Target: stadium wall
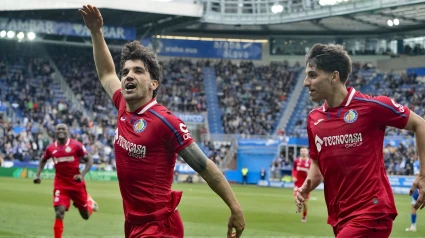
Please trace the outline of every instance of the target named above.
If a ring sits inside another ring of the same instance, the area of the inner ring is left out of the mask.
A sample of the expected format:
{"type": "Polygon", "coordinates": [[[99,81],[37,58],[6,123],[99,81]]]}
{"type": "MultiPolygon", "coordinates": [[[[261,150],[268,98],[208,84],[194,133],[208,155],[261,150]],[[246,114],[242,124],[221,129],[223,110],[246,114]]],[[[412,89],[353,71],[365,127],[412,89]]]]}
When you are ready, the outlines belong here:
{"type": "MultiPolygon", "coordinates": [[[[264,58],[264,62],[282,61],[286,60],[287,61],[291,64],[298,62],[302,65],[304,64],[305,60],[305,56],[303,55],[269,55],[268,58],[264,58]]],[[[386,60],[390,58],[386,56],[370,55],[363,55],[361,56],[350,56],[353,62],[359,62],[363,64],[366,63],[370,63],[373,65],[377,65],[377,63],[381,60],[386,60]]]]}
{"type": "Polygon", "coordinates": [[[274,154],[269,153],[267,154],[257,149],[253,149],[257,152],[252,151],[250,152],[244,152],[238,156],[238,164],[236,170],[230,170],[226,171],[225,176],[228,181],[234,183],[242,183],[242,175],[241,171],[243,167],[247,167],[249,171],[247,176],[248,184],[257,184],[260,179],[260,172],[262,167],[268,171],[270,164],[274,158],[274,154]]]}
{"type": "MultiPolygon", "coordinates": [[[[303,64],[305,60],[305,56],[303,55],[270,55],[270,47],[269,43],[263,43],[263,48],[262,61],[266,64],[267,64],[273,61],[281,61],[286,60],[291,63],[295,63],[298,62],[302,64],[303,64]]],[[[372,65],[377,65],[377,62],[381,60],[386,60],[390,59],[390,56],[384,55],[350,55],[350,58],[351,56],[353,62],[370,63],[374,64],[372,65]]]]}
{"type": "MultiPolygon", "coordinates": [[[[412,176],[388,176],[389,181],[394,194],[409,194],[410,189],[416,177],[412,176]]],[[[290,181],[277,181],[263,180],[259,180],[257,183],[258,186],[263,187],[268,187],[289,188],[294,188],[294,183],[290,181]]],[[[315,189],[323,190],[324,188],[324,184],[322,183],[315,189]]]]}
{"type": "MultiPolygon", "coordinates": [[[[288,61],[292,65],[298,62],[298,63],[303,64],[305,59],[303,55],[270,55],[270,47],[269,43],[262,43],[262,56],[261,60],[251,60],[256,65],[267,65],[271,62],[278,61],[288,61]]],[[[369,63],[376,65],[378,61],[391,59],[390,56],[382,55],[352,55],[351,57],[354,62],[369,63]]],[[[215,62],[223,60],[229,60],[229,59],[225,59],[203,58],[181,57],[158,56],[158,59],[165,61],[178,58],[182,58],[190,60],[193,62],[200,60],[208,60],[212,62],[215,62]]],[[[241,60],[231,59],[232,63],[238,63],[242,61],[247,61],[245,60],[241,60]]]]}
{"type": "MultiPolygon", "coordinates": [[[[33,168],[28,168],[12,167],[10,168],[0,168],[0,177],[28,178],[32,179],[35,178],[37,169],[33,168]]],[[[116,171],[89,171],[84,178],[85,180],[90,181],[118,181],[116,171]]],[[[41,179],[54,179],[55,175],[55,170],[50,169],[46,169],[40,174],[41,179]]]]}
{"type": "Polygon", "coordinates": [[[225,176],[228,181],[234,183],[242,183],[242,175],[241,171],[244,167],[248,168],[247,183],[252,184],[257,184],[260,179],[260,172],[263,167],[268,172],[271,163],[275,158],[278,151],[278,147],[279,143],[277,140],[257,139],[238,139],[237,161],[237,165],[236,170],[228,170],[225,172],[225,176]]]}
{"type": "Polygon", "coordinates": [[[376,65],[379,70],[383,72],[397,71],[404,70],[411,68],[421,68],[425,67],[425,56],[405,56],[407,57],[402,57],[383,60],[379,60],[376,65]]]}

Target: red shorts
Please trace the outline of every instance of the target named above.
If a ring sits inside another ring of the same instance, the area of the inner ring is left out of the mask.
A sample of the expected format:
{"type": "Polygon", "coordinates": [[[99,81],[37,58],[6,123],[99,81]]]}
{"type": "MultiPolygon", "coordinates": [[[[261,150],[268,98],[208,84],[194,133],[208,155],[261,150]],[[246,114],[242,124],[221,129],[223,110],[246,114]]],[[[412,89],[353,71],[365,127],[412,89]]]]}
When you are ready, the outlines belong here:
{"type": "MultiPolygon", "coordinates": [[[[296,196],[298,188],[296,185],[294,188],[294,196],[296,199],[296,196]]],[[[307,196],[308,197],[304,199],[309,199],[310,195],[310,192],[307,196]]]]}
{"type": "Polygon", "coordinates": [[[125,224],[125,238],[140,238],[144,237],[157,238],[184,238],[184,227],[178,210],[175,210],[170,216],[162,220],[158,221],[154,221],[143,224],[131,224],[126,221],[125,224]]]}
{"type": "Polygon", "coordinates": [[[366,214],[355,217],[347,222],[347,223],[333,227],[334,233],[337,238],[366,238],[387,238],[391,235],[394,217],[388,214],[366,214]]]}
{"type": "Polygon", "coordinates": [[[75,190],[65,189],[56,189],[56,187],[53,191],[53,203],[55,207],[58,206],[64,206],[68,212],[68,210],[70,206],[70,201],[72,200],[73,201],[73,205],[79,209],[87,209],[87,200],[88,198],[86,188],[85,186],[82,187],[75,190]]]}

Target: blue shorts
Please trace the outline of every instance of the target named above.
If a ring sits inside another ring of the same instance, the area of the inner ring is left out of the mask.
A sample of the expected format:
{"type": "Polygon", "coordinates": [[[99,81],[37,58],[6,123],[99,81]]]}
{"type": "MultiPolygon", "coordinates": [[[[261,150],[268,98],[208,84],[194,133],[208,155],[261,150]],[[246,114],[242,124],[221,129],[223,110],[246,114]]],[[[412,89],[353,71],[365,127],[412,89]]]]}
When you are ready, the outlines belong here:
{"type": "Polygon", "coordinates": [[[419,196],[419,192],[418,189],[415,189],[413,194],[411,198],[411,204],[414,205],[415,205],[417,200],[419,196]]]}

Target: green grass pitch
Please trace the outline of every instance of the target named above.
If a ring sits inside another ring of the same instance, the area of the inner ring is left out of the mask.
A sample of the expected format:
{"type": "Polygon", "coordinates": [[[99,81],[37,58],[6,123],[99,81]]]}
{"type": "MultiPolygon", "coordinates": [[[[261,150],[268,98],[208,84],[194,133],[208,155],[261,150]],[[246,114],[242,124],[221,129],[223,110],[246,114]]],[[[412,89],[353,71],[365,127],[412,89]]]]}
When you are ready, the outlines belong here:
{"type": "MultiPolygon", "coordinates": [[[[326,222],[326,209],[322,191],[314,191],[309,202],[310,206],[307,223],[300,223],[301,217],[297,214],[292,195],[292,189],[270,188],[251,186],[232,185],[236,195],[243,207],[246,220],[246,228],[242,237],[333,237],[332,229],[326,222]]],[[[54,213],[52,205],[52,199],[53,181],[44,179],[40,185],[34,185],[30,179],[0,178],[0,237],[53,237],[53,231],[54,213]]],[[[98,182],[88,181],[87,186],[88,193],[99,203],[100,210],[87,221],[81,219],[77,210],[73,207],[65,215],[64,226],[65,224],[64,237],[123,237],[123,216],[122,205],[117,182],[98,182]]],[[[206,184],[174,184],[172,189],[184,191],[182,200],[178,208],[181,214],[185,227],[185,237],[225,237],[227,229],[227,220],[230,213],[223,201],[211,191],[206,184]]],[[[418,211],[418,231],[414,233],[404,232],[410,223],[410,197],[406,195],[396,195],[396,203],[399,214],[395,221],[391,237],[425,237],[425,212],[418,211]]]]}

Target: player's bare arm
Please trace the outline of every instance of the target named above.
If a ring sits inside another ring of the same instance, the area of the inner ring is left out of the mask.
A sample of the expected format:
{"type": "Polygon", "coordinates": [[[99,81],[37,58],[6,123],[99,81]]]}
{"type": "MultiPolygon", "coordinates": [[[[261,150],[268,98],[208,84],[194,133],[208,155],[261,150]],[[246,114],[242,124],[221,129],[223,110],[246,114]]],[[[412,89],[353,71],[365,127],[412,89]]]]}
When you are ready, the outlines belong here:
{"type": "Polygon", "coordinates": [[[33,181],[36,185],[37,184],[41,183],[40,175],[42,171],[43,171],[45,166],[47,162],[47,160],[41,159],[40,159],[38,167],[36,173],[35,177],[33,181]]]}
{"type": "Polygon", "coordinates": [[[302,208],[302,204],[309,193],[314,190],[317,186],[319,186],[322,181],[323,178],[319,168],[318,161],[313,159],[306,179],[306,180],[302,186],[302,187],[298,189],[297,194],[296,200],[299,211],[300,212],[302,208]]]}
{"type": "Polygon", "coordinates": [[[83,18],[85,23],[86,27],[90,30],[92,39],[93,47],[93,51],[96,68],[98,76],[103,87],[111,99],[114,93],[121,88],[120,82],[115,70],[113,59],[105,41],[101,27],[103,26],[103,19],[99,10],[94,6],[88,5],[84,5],[83,9],[79,9],[79,12],[83,18]]]}
{"type": "Polygon", "coordinates": [[[225,203],[227,204],[231,211],[231,217],[229,218],[228,229],[228,237],[240,237],[245,226],[245,221],[242,209],[233,192],[229,184],[223,175],[212,161],[208,159],[198,146],[194,142],[178,153],[186,162],[190,166],[197,172],[201,175],[203,179],[207,182],[211,189],[222,198],[225,203]],[[232,235],[232,230],[235,227],[237,233],[232,235]]]}
{"type": "Polygon", "coordinates": [[[418,188],[419,192],[419,196],[416,203],[414,207],[416,210],[420,208],[421,210],[425,205],[425,120],[419,116],[415,113],[411,111],[408,121],[404,129],[412,131],[415,133],[417,150],[418,152],[420,163],[420,169],[419,174],[413,184],[410,190],[410,197],[413,193],[415,188],[418,188]]]}
{"type": "Polygon", "coordinates": [[[84,177],[91,168],[93,164],[93,159],[91,155],[87,154],[82,158],[85,163],[85,167],[81,173],[81,174],[76,175],[75,174],[74,179],[78,181],[82,181],[84,178],[84,177]]]}
{"type": "Polygon", "coordinates": [[[192,143],[180,152],[179,154],[186,162],[190,166],[198,173],[202,173],[205,169],[206,168],[208,159],[196,144],[197,143],[192,143]]]}

